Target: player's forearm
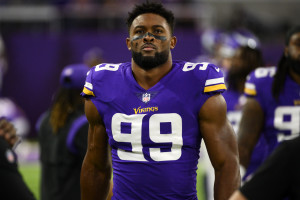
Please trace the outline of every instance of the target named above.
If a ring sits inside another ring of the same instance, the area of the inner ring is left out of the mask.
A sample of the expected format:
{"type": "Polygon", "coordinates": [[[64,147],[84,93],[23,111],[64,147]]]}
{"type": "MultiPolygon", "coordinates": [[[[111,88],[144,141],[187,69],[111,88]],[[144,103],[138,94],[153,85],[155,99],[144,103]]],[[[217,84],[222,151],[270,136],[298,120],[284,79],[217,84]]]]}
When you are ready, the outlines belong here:
{"type": "Polygon", "coordinates": [[[246,170],[248,166],[251,158],[252,150],[251,151],[250,147],[246,147],[246,145],[244,145],[240,143],[238,145],[239,157],[240,166],[241,164],[246,170]]]}
{"type": "Polygon", "coordinates": [[[81,199],[84,200],[106,200],[109,193],[110,184],[111,176],[111,167],[106,168],[108,169],[100,170],[93,166],[88,166],[84,164],[83,164],[80,181],[81,183],[81,199]]]}
{"type": "Polygon", "coordinates": [[[214,199],[217,200],[228,200],[232,193],[240,187],[240,176],[238,160],[233,158],[230,162],[229,159],[222,167],[222,168],[215,170],[215,174],[214,195],[214,199]]]}

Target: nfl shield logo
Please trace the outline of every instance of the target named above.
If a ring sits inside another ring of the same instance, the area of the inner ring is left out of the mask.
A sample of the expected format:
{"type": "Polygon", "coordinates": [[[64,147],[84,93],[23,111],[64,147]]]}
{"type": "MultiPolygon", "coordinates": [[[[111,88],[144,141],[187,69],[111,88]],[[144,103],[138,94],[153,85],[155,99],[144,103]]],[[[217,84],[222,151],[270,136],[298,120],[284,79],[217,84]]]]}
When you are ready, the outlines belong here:
{"type": "Polygon", "coordinates": [[[145,104],[146,103],[150,101],[150,94],[146,93],[142,95],[142,100],[145,104]]]}

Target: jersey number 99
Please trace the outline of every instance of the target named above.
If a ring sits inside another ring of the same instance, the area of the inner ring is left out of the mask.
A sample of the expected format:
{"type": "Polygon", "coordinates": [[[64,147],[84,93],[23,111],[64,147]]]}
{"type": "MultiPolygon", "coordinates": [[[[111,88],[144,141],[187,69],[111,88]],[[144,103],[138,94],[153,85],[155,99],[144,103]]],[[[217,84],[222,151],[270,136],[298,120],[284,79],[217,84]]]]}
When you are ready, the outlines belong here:
{"type": "MultiPolygon", "coordinates": [[[[182,119],[179,114],[173,113],[165,113],[163,114],[156,114],[152,115],[149,119],[149,138],[155,143],[172,143],[171,151],[167,152],[163,152],[158,148],[149,148],[149,153],[151,158],[155,161],[166,161],[177,160],[181,157],[183,141],[182,136],[182,119]],[[165,122],[171,123],[171,133],[167,134],[160,134],[160,124],[165,122]]],[[[117,149],[118,156],[121,160],[138,161],[147,161],[143,153],[142,136],[142,127],[143,119],[146,114],[142,114],[128,115],[121,113],[115,113],[112,118],[112,135],[114,140],[118,142],[124,142],[131,143],[132,151],[126,151],[122,149],[117,149]],[[131,127],[130,134],[122,133],[121,130],[121,123],[130,123],[131,127]]]]}

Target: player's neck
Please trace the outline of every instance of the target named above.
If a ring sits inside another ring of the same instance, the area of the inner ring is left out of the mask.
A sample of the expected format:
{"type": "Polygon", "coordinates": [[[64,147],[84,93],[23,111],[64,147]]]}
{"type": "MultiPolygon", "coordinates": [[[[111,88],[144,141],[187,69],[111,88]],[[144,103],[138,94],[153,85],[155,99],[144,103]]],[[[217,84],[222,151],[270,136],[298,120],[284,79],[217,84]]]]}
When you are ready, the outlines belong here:
{"type": "Polygon", "coordinates": [[[166,63],[165,63],[154,68],[149,70],[146,70],[137,65],[132,59],[132,72],[135,79],[140,86],[146,90],[150,89],[152,87],[160,81],[172,68],[172,60],[171,56],[170,56],[166,63]]]}

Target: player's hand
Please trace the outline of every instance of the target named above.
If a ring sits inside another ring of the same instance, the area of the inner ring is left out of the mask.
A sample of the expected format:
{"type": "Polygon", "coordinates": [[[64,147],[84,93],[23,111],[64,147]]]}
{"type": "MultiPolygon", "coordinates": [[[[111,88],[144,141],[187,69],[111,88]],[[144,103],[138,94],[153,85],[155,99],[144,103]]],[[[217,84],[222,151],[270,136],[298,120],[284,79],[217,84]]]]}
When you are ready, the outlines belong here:
{"type": "Polygon", "coordinates": [[[0,136],[4,138],[9,144],[12,147],[18,142],[20,138],[16,135],[16,130],[12,123],[7,120],[4,118],[0,118],[0,136]]]}

